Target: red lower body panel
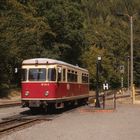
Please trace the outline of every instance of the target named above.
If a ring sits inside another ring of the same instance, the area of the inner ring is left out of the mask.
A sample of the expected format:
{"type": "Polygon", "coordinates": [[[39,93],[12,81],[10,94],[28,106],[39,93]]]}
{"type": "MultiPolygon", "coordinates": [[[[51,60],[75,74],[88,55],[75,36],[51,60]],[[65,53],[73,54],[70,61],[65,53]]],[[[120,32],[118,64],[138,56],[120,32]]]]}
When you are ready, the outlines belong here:
{"type": "Polygon", "coordinates": [[[79,97],[79,98],[83,96],[83,97],[87,95],[88,97],[89,91],[88,84],[69,83],[53,83],[43,82],[31,83],[25,82],[27,83],[22,83],[22,92],[21,96],[23,100],[29,99],[28,100],[32,99],[37,100],[50,100],[63,99],[73,97],[79,97]],[[48,95],[46,94],[47,92],[48,94],[48,95]]]}

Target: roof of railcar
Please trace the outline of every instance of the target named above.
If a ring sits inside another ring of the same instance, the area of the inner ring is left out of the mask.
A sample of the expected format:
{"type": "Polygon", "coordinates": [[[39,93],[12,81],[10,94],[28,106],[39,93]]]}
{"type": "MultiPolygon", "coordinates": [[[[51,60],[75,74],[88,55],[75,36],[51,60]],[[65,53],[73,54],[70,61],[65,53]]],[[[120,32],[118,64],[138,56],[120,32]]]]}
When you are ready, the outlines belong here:
{"type": "Polygon", "coordinates": [[[80,67],[79,66],[75,66],[71,64],[58,60],[46,58],[35,58],[33,59],[28,59],[23,61],[22,64],[23,65],[27,65],[42,64],[58,64],[65,65],[70,67],[75,68],[88,72],[88,70],[80,67]]]}

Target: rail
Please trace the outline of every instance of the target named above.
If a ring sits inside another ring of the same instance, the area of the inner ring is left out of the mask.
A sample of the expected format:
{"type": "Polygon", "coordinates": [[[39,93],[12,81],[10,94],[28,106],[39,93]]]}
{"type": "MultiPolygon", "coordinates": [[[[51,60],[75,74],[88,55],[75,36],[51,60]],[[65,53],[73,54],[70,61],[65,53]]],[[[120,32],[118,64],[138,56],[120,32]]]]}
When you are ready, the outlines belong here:
{"type": "Polygon", "coordinates": [[[19,118],[21,119],[17,118],[15,119],[13,119],[5,121],[0,122],[0,136],[8,133],[14,130],[15,131],[19,130],[20,127],[20,129],[24,128],[32,126],[32,125],[40,123],[45,121],[49,121],[51,119],[39,118],[27,119],[23,118],[25,119],[19,118]]]}

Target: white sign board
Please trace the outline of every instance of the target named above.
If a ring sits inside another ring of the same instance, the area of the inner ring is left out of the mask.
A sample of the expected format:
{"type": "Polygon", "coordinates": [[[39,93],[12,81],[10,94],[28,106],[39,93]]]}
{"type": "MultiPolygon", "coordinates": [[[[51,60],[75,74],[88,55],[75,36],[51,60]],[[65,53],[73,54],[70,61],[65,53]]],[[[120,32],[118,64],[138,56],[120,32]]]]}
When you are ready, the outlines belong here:
{"type": "Polygon", "coordinates": [[[106,90],[108,90],[109,89],[108,84],[109,83],[104,83],[103,85],[103,89],[106,90]]]}

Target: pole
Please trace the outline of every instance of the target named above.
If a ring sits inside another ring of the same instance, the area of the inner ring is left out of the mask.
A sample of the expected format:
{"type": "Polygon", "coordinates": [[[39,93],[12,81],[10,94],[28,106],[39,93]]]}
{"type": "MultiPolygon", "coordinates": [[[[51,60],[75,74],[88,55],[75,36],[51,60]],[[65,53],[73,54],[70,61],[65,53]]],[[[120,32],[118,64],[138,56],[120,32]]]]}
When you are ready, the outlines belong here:
{"type": "Polygon", "coordinates": [[[105,89],[103,96],[103,109],[105,109],[105,105],[106,95],[106,91],[105,89]]]}
{"type": "Polygon", "coordinates": [[[113,98],[114,104],[114,109],[116,109],[116,93],[114,91],[114,100],[113,98]]]}
{"type": "Polygon", "coordinates": [[[95,107],[99,107],[100,108],[99,95],[99,63],[97,59],[96,66],[96,100],[95,107]]]}
{"type": "Polygon", "coordinates": [[[127,59],[128,59],[128,78],[127,79],[128,83],[127,87],[128,85],[128,93],[130,96],[130,87],[129,82],[130,84],[129,80],[131,80],[129,78],[130,74],[129,76],[130,72],[130,71],[129,65],[130,66],[129,60],[130,62],[129,58],[130,60],[129,55],[127,59]]]}
{"type": "Polygon", "coordinates": [[[122,94],[123,92],[124,82],[123,75],[122,73],[121,78],[121,84],[122,94]]]}
{"type": "Polygon", "coordinates": [[[131,60],[131,92],[132,98],[134,98],[133,89],[133,18],[134,17],[130,16],[130,28],[131,32],[130,30],[131,36],[130,35],[131,47],[131,58],[130,56],[131,60]]]}
{"type": "Polygon", "coordinates": [[[130,88],[131,92],[132,102],[133,103],[134,94],[133,93],[133,86],[134,88],[133,81],[134,81],[133,74],[133,16],[134,18],[136,14],[137,16],[137,13],[131,16],[128,14],[117,14],[120,16],[127,16],[129,18],[130,22],[130,39],[131,45],[130,54],[131,52],[130,57],[130,62],[131,60],[130,69],[130,79],[131,77],[130,81],[130,85],[131,83],[130,88]]]}

